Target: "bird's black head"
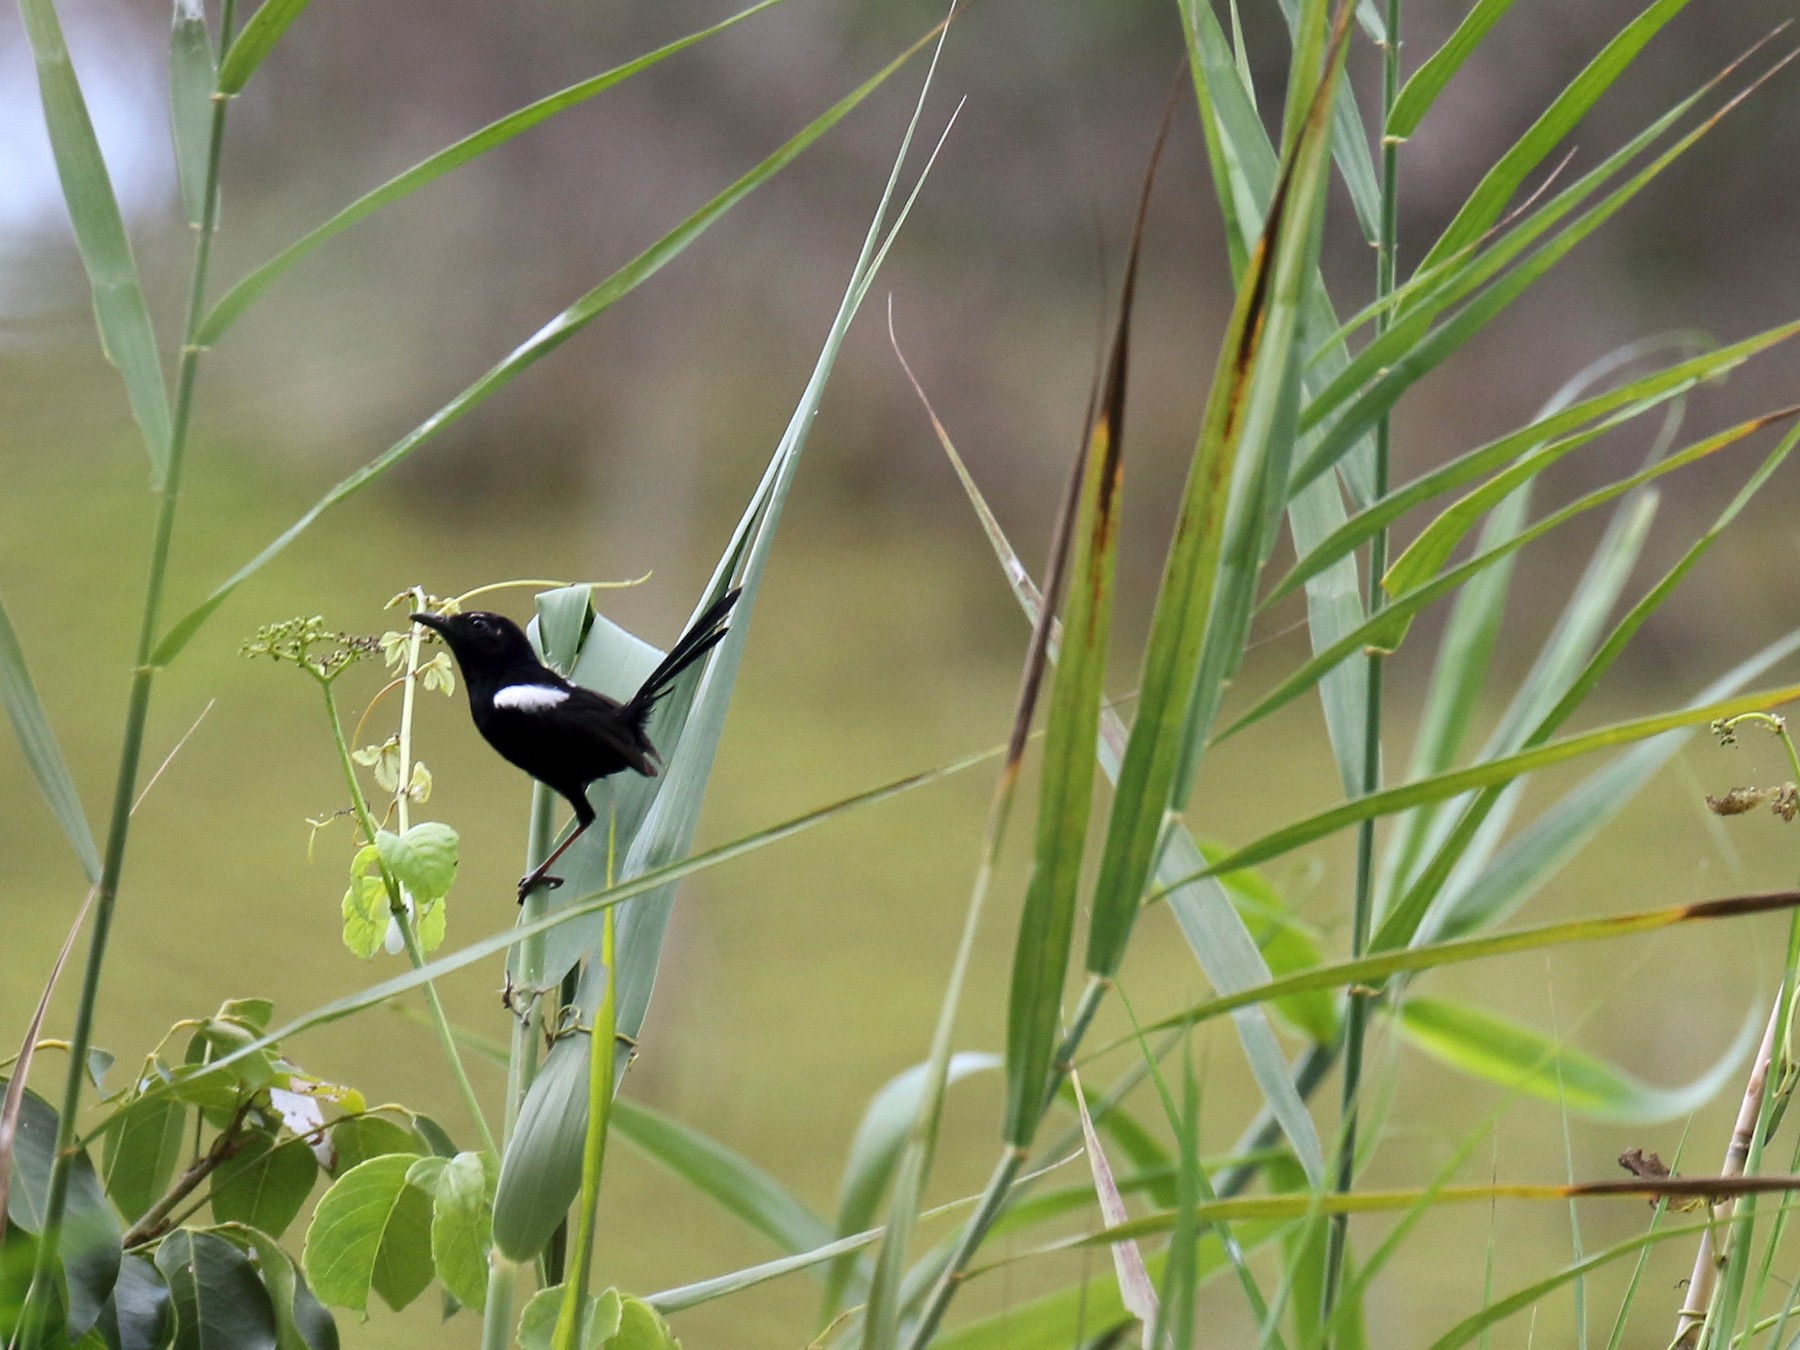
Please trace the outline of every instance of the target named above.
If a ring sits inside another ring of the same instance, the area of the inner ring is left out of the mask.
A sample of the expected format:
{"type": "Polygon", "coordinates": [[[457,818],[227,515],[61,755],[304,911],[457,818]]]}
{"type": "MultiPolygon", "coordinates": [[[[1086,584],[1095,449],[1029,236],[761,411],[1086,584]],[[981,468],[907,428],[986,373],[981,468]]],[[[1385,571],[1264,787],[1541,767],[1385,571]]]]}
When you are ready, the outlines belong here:
{"type": "Polygon", "coordinates": [[[466,672],[476,669],[498,672],[523,665],[534,667],[540,664],[525,633],[510,619],[492,612],[470,611],[452,615],[415,613],[410,616],[413,621],[437,631],[444,639],[466,672]]]}

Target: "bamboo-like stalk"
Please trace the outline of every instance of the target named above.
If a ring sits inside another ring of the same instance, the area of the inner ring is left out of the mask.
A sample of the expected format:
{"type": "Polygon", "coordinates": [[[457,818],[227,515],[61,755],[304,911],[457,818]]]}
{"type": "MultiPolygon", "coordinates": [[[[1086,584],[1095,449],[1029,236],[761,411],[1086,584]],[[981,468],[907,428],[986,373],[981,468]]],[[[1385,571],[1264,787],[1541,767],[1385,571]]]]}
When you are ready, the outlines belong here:
{"type": "MultiPolygon", "coordinates": [[[[1383,18],[1381,128],[1381,195],[1375,295],[1377,305],[1391,296],[1396,284],[1397,212],[1397,142],[1385,132],[1398,92],[1400,0],[1387,0],[1383,18]]],[[[1347,1193],[1354,1184],[1363,1053],[1367,1032],[1370,997],[1353,988],[1347,993],[1335,1189],[1347,1193]]],[[[1374,902],[1375,819],[1361,821],[1357,835],[1351,941],[1353,958],[1366,954],[1372,930],[1374,902]]],[[[1366,796],[1379,792],[1384,670],[1381,652],[1371,649],[1368,654],[1361,791],[1366,796]]],[[[1343,1269],[1349,1216],[1339,1213],[1328,1223],[1321,1316],[1329,1328],[1343,1269]]],[[[1369,616],[1381,610],[1385,596],[1380,580],[1386,569],[1387,534],[1384,527],[1370,538],[1366,593],[1369,616]]],[[[1388,492],[1390,420],[1384,413],[1374,430],[1373,496],[1377,501],[1388,492]]],[[[1392,322],[1392,310],[1384,307],[1374,321],[1377,339],[1392,322]]]]}
{"type": "MultiPolygon", "coordinates": [[[[147,573],[145,592],[100,882],[97,890],[60,1109],[54,1161],[48,1183],[44,1221],[14,1343],[29,1350],[40,1344],[53,1292],[53,1272],[76,1147],[76,1126],[100,987],[124,861],[155,672],[151,659],[159,626],[200,357],[203,351],[196,339],[203,313],[211,246],[218,224],[219,176],[228,99],[216,94],[213,99],[200,226],[197,230],[177,373],[167,469],[162,481],[147,573]]],[[[222,60],[235,24],[235,0],[223,0],[215,59],[222,60]]]]}

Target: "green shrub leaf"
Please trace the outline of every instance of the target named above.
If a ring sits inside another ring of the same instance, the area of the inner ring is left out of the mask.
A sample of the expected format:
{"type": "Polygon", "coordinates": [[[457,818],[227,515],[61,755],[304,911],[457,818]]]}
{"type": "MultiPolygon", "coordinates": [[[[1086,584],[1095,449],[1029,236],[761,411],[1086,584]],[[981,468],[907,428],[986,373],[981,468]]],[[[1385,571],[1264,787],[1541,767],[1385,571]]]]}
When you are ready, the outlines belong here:
{"type": "Polygon", "coordinates": [[[398,1312],[427,1287],[434,1273],[430,1235],[432,1208],[430,1196],[408,1183],[407,1175],[418,1154],[388,1154],[363,1162],[341,1175],[320,1200],[305,1240],[302,1262],[310,1286],[322,1302],[365,1312],[371,1289],[398,1312]]]}
{"type": "Polygon", "coordinates": [[[213,1233],[182,1228],[167,1236],[157,1248],[155,1263],[167,1284],[175,1316],[173,1350],[279,1350],[273,1305],[249,1258],[236,1245],[213,1233]]]}
{"type": "Polygon", "coordinates": [[[400,836],[384,830],[377,832],[376,844],[383,862],[405,890],[417,901],[429,901],[445,896],[455,880],[458,838],[455,829],[440,822],[426,821],[414,825],[400,836]]]}

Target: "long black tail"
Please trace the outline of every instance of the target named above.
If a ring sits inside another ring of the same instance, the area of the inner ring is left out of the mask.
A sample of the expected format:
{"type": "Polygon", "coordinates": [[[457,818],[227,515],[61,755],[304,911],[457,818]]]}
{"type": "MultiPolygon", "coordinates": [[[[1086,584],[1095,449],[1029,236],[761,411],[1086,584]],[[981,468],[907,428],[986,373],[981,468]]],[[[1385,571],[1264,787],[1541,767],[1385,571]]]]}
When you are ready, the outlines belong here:
{"type": "Polygon", "coordinates": [[[671,684],[681,672],[703,656],[729,632],[725,621],[741,592],[741,588],[733,588],[705,612],[676,643],[665,658],[643,683],[627,706],[640,720],[647,715],[658,699],[667,693],[671,684]]]}

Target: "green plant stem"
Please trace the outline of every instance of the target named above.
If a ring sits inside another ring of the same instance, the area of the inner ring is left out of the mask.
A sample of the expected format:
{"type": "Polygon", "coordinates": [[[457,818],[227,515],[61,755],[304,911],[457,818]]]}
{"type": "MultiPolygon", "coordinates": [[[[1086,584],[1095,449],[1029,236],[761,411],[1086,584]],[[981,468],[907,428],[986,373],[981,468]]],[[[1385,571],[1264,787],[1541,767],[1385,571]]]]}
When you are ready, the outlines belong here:
{"type": "MultiPolygon", "coordinates": [[[[522,1105],[536,1076],[538,1047],[537,1016],[514,1016],[511,1034],[502,1138],[506,1143],[511,1140],[522,1105]]],[[[490,1254],[481,1350],[507,1350],[511,1339],[510,1313],[519,1268],[495,1249],[490,1254]]],[[[531,1000],[534,1014],[542,995],[535,992],[543,983],[543,935],[535,933],[514,947],[507,969],[511,988],[531,1000]]],[[[555,798],[549,790],[534,783],[527,845],[527,872],[549,854],[553,842],[555,798]]],[[[543,917],[548,907],[549,889],[534,886],[520,906],[520,923],[528,923],[543,917]]]]}
{"type": "MultiPolygon", "coordinates": [[[[910,1350],[919,1350],[929,1343],[964,1276],[968,1264],[1009,1197],[1011,1189],[1028,1155],[1024,1149],[1006,1146],[935,1286],[908,1343],[910,1350]]],[[[1040,1124],[1053,1105],[1064,1078],[1070,1073],[1077,1050],[1112,983],[1108,978],[1090,975],[1053,1062],[1053,1072],[1039,1115],[1040,1124]]]]}
{"type": "MultiPolygon", "coordinates": [[[[428,980],[420,987],[454,1080],[481,1138],[483,1148],[497,1156],[497,1146],[464,1067],[452,1031],[433,982],[428,980]]],[[[368,844],[376,841],[377,828],[359,785],[329,679],[319,680],[336,748],[352,799],[353,812],[368,844]]],[[[400,934],[409,959],[415,971],[427,964],[399,884],[384,862],[376,861],[389,901],[390,915],[400,934]]]]}
{"type": "MultiPolygon", "coordinates": [[[[40,1344],[53,1290],[52,1277],[75,1151],[76,1126],[88,1053],[123,865],[155,670],[150,662],[161,614],[200,356],[195,339],[202,317],[211,246],[218,222],[219,176],[227,100],[215,96],[212,108],[201,223],[197,231],[177,374],[167,470],[162,483],[151,548],[140,627],[124,725],[101,878],[97,890],[58,1123],[55,1155],[48,1184],[44,1222],[13,1344],[32,1350],[40,1344]]],[[[223,0],[217,50],[221,59],[233,33],[235,0],[223,0]]]]}
{"type": "Polygon", "coordinates": [[[600,956],[606,971],[604,990],[589,1033],[590,1049],[588,1096],[588,1121],[583,1150],[580,1205],[572,1252],[564,1277],[564,1293],[552,1339],[554,1350],[578,1350],[587,1302],[599,1192],[613,1093],[616,1019],[615,1000],[614,910],[605,911],[600,956]]]}
{"type": "MultiPolygon", "coordinates": [[[[1342,1194],[1351,1190],[1355,1176],[1362,1067],[1371,996],[1352,989],[1347,996],[1344,1035],[1344,1057],[1335,1187],[1342,1194]]],[[[1394,292],[1396,279],[1397,219],[1397,141],[1383,133],[1381,148],[1381,195],[1375,300],[1378,305],[1394,292]]],[[[1357,836],[1351,943],[1353,958],[1366,954],[1373,925],[1374,896],[1375,820],[1362,821],[1357,836]]],[[[1381,654],[1372,651],[1368,654],[1361,792],[1366,796],[1379,792],[1384,670],[1381,654]]],[[[1341,1212],[1328,1223],[1320,1316],[1329,1328],[1343,1268],[1349,1215],[1341,1212]]],[[[1381,125],[1385,128],[1397,97],[1400,0],[1387,0],[1383,21],[1381,125]]],[[[1382,608],[1385,597],[1380,581],[1386,569],[1387,535],[1384,528],[1370,538],[1366,604],[1371,618],[1382,608]]],[[[1383,414],[1374,430],[1373,496],[1377,501],[1388,493],[1390,420],[1383,414]]],[[[1374,323],[1378,339],[1391,323],[1391,311],[1384,307],[1374,323]]]]}

